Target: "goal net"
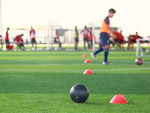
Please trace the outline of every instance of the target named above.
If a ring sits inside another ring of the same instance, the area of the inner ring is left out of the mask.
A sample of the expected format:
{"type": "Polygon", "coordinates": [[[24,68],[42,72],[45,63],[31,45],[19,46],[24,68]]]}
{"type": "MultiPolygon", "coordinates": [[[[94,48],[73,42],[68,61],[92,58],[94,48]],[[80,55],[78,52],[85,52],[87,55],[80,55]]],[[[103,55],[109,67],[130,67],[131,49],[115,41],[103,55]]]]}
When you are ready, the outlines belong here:
{"type": "Polygon", "coordinates": [[[144,39],[137,39],[137,44],[136,53],[136,57],[150,57],[150,38],[146,38],[144,39]]]}

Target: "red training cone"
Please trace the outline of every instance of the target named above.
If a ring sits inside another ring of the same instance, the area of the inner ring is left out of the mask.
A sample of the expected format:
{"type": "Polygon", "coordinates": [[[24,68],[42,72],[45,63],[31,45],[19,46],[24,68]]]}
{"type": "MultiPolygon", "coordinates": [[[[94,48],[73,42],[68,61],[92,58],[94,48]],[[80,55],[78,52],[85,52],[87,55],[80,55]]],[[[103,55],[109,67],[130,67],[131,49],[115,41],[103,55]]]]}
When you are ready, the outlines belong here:
{"type": "Polygon", "coordinates": [[[126,99],[125,99],[123,95],[115,95],[110,102],[110,103],[115,104],[127,104],[128,103],[126,99]]]}
{"type": "Polygon", "coordinates": [[[88,49],[92,51],[94,49],[92,48],[88,49]]]}
{"type": "Polygon", "coordinates": [[[87,59],[83,62],[86,63],[91,63],[91,60],[87,59]]]}
{"type": "Polygon", "coordinates": [[[86,69],[88,70],[85,70],[83,74],[93,74],[93,73],[90,69],[86,69]]]}
{"type": "Polygon", "coordinates": [[[85,54],[81,57],[86,58],[88,56],[85,54]]]}

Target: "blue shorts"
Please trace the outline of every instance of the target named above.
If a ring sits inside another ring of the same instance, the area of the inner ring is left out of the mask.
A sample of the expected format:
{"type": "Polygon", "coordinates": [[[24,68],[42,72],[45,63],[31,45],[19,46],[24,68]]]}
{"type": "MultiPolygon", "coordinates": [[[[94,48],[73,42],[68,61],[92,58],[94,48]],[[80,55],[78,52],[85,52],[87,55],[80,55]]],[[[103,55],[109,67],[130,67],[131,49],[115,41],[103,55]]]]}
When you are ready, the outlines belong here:
{"type": "Polygon", "coordinates": [[[109,45],[109,37],[107,33],[102,32],[101,34],[100,32],[100,39],[101,45],[102,47],[106,45],[109,45]]]}

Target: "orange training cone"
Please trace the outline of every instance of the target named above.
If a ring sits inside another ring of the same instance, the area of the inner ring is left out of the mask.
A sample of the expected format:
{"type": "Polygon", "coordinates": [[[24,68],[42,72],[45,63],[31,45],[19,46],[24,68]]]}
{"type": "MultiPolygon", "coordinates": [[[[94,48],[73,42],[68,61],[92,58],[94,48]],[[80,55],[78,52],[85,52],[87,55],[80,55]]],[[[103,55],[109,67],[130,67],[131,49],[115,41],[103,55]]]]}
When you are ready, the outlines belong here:
{"type": "Polygon", "coordinates": [[[85,54],[81,57],[86,58],[88,56],[85,54]]]}
{"type": "Polygon", "coordinates": [[[86,63],[91,63],[91,60],[87,59],[83,62],[86,63]]]}
{"type": "Polygon", "coordinates": [[[85,70],[83,74],[93,74],[93,73],[90,69],[86,69],[88,70],[85,70]]]}
{"type": "Polygon", "coordinates": [[[115,95],[110,102],[110,103],[117,104],[127,104],[128,103],[126,99],[125,99],[123,95],[115,95]]]}

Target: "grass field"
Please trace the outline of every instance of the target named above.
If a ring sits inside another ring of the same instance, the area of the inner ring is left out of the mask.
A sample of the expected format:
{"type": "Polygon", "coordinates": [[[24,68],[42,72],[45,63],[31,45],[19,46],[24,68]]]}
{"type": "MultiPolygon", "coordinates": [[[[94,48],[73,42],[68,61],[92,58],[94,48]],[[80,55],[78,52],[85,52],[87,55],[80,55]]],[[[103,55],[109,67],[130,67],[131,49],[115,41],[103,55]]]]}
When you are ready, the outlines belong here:
{"type": "Polygon", "coordinates": [[[0,113],[149,113],[150,111],[150,58],[143,58],[144,64],[140,66],[135,65],[135,52],[119,51],[114,52],[110,52],[109,61],[113,64],[108,66],[102,65],[103,57],[103,53],[98,55],[96,60],[92,60],[90,56],[90,52],[0,52],[0,113]],[[90,95],[86,103],[80,104],[74,103],[70,98],[69,93],[70,89],[73,85],[79,83],[80,83],[88,87],[90,95]],[[122,94],[126,98],[129,103],[120,105],[116,104],[110,104],[109,102],[115,94],[122,94]],[[86,58],[82,58],[82,54],[87,54],[89,59],[91,59],[92,63],[88,64],[83,63],[86,58]],[[83,75],[84,69],[90,69],[93,71],[94,75],[83,75]]]}

